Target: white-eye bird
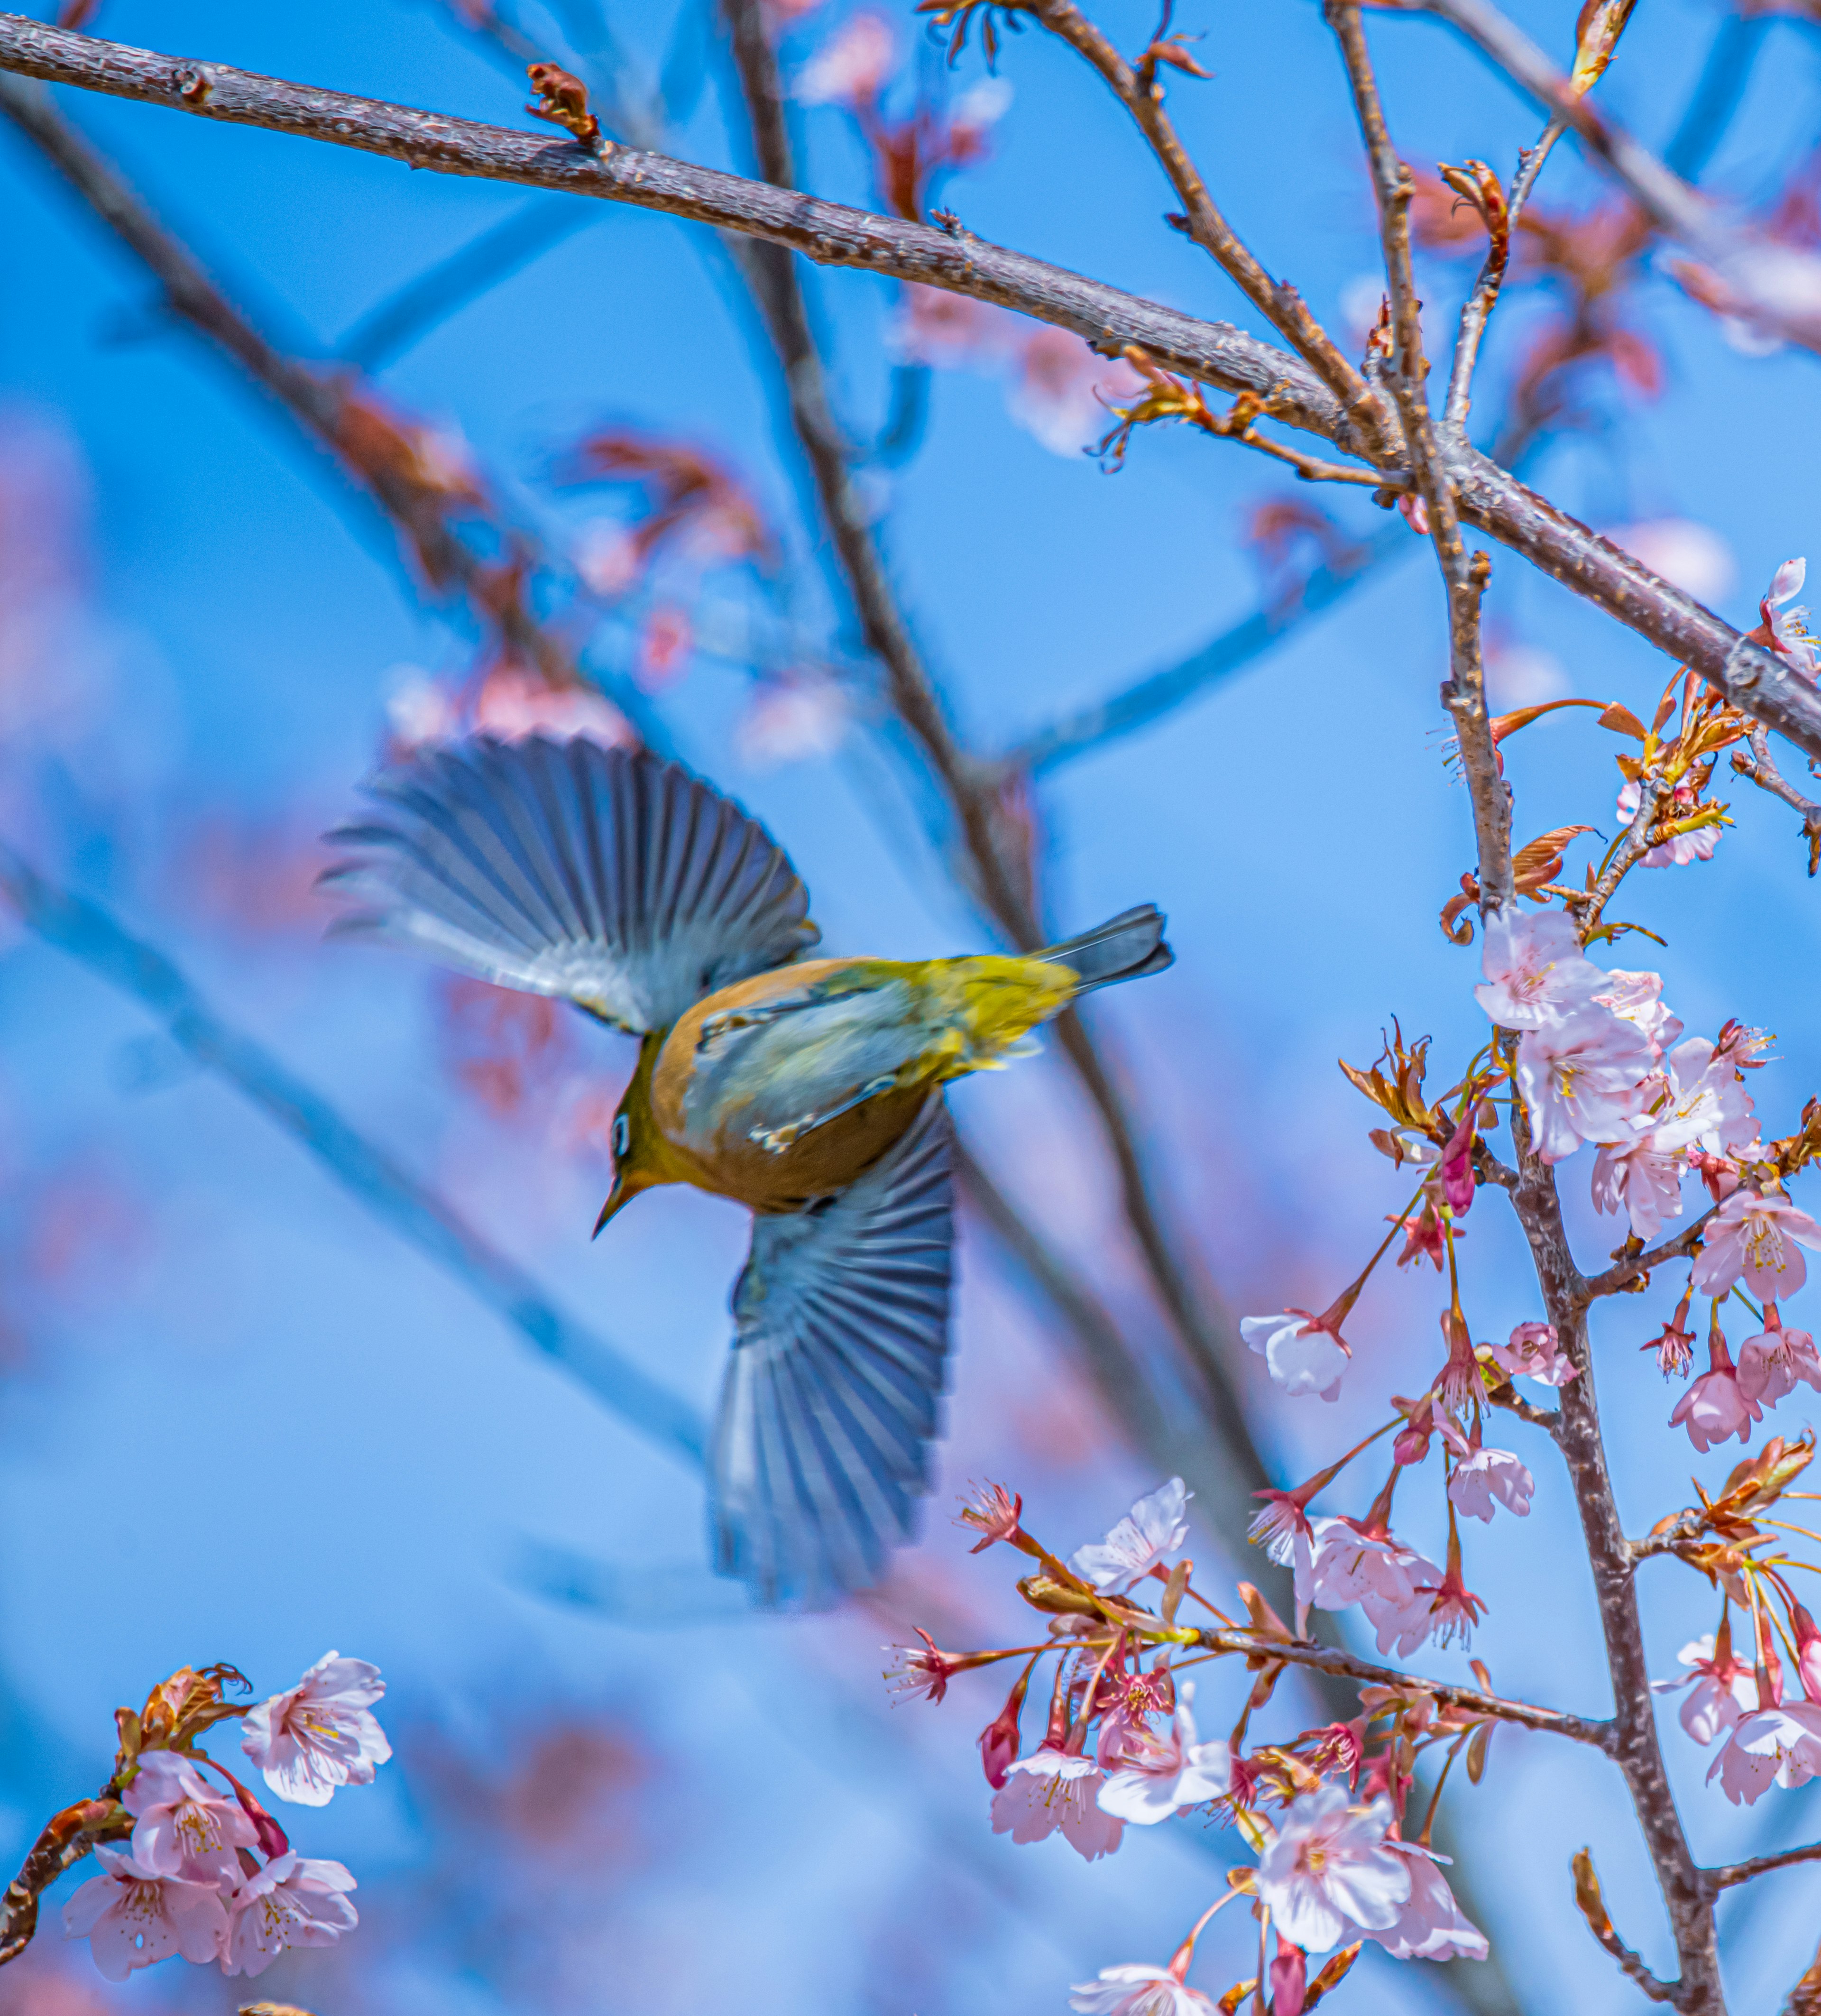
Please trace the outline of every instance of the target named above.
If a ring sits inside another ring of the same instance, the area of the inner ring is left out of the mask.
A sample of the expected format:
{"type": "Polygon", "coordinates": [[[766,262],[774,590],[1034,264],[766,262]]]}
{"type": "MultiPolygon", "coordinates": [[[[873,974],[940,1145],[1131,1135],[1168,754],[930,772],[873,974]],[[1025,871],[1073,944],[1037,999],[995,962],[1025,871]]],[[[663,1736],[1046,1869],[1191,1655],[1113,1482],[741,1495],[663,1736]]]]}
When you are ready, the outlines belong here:
{"type": "Polygon", "coordinates": [[[358,904],[333,928],[377,937],[499,985],[564,998],[640,1041],[639,1060],[612,1125],[615,1177],[596,1232],[639,1190],[679,1181],[740,1201],[756,1214],[750,1254],[734,1291],[735,1342],[712,1442],[711,1489],[716,1568],[746,1581],[760,1602],[819,1604],[878,1579],[894,1546],[910,1539],[944,1390],[952,1283],[952,1130],[941,1086],[1017,1053],[1027,1034],[1092,987],[1162,970],[1171,962],[1160,913],[1147,905],[1032,957],[803,959],[819,937],[801,878],[764,828],[678,765],[588,742],[531,739],[509,743],[481,739],[421,754],[369,785],[379,813],[329,836],[349,851],[323,878],[358,904]]]}

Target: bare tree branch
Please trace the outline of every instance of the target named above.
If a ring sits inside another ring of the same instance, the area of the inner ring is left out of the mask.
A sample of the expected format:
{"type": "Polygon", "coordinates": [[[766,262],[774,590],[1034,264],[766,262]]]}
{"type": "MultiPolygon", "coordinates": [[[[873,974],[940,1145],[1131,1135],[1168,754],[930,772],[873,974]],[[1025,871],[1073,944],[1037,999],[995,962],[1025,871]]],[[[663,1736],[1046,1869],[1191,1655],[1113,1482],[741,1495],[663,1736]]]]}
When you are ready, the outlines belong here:
{"type": "MultiPolygon", "coordinates": [[[[1339,404],[1301,362],[1221,323],[1197,320],[973,238],[854,210],[654,155],[617,149],[602,159],[577,145],[257,76],[225,66],[185,62],[45,27],[20,15],[0,13],[0,67],[234,123],[255,125],[389,156],[434,171],[513,182],[634,203],[788,244],[820,264],[851,265],[988,301],[1076,332],[1110,355],[1136,343],[1166,368],[1227,391],[1257,394],[1262,412],[1355,449],[1339,404]]],[[[1821,758],[1821,697],[1779,660],[1463,443],[1445,441],[1441,452],[1455,483],[1459,514],[1717,686],[1740,708],[1821,758]]]]}
{"type": "Polygon", "coordinates": [[[1705,1872],[1715,1890],[1733,1887],[1781,1868],[1821,1859],[1821,1842],[1816,1842],[1753,1858],[1744,1862],[1705,1872]]]}

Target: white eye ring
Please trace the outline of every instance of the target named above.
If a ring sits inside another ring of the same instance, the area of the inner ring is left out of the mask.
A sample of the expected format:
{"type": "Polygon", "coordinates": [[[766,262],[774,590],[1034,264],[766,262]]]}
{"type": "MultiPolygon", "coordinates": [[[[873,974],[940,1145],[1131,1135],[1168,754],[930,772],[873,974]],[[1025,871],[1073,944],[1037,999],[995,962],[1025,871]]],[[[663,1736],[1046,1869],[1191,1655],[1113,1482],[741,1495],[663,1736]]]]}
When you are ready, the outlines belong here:
{"type": "Polygon", "coordinates": [[[630,1144],[630,1126],[628,1117],[623,1113],[616,1116],[612,1129],[611,1145],[616,1161],[623,1159],[628,1153],[630,1144]]]}

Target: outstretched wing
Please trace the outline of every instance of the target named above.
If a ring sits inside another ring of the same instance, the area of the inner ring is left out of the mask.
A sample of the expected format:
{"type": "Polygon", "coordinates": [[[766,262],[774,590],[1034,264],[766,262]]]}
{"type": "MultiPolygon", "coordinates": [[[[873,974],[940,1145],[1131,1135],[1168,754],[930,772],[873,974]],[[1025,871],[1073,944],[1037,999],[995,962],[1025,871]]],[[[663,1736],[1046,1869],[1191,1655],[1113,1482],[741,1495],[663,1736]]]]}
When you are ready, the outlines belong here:
{"type": "Polygon", "coordinates": [[[483,738],[420,754],[369,785],[381,815],[329,835],[352,855],[322,878],[362,905],[337,920],[336,931],[377,937],[503,986],[569,999],[635,1034],[668,1025],[707,992],[791,959],[820,936],[807,916],[807,892],[783,850],[740,808],[678,765],[577,738],[563,743],[536,737],[506,743],[483,738]]]}
{"type": "Polygon", "coordinates": [[[952,1126],[939,1096],[930,1099],[901,1142],[848,1189],[801,1212],[756,1220],[751,1255],[734,1293],[736,1334],[713,1441],[712,1485],[717,1571],[745,1579],[760,1603],[822,1605],[880,1578],[892,1548],[912,1537],[916,1503],[927,1485],[927,1446],[938,1430],[948,1337],[952,1249],[952,1126]]]}

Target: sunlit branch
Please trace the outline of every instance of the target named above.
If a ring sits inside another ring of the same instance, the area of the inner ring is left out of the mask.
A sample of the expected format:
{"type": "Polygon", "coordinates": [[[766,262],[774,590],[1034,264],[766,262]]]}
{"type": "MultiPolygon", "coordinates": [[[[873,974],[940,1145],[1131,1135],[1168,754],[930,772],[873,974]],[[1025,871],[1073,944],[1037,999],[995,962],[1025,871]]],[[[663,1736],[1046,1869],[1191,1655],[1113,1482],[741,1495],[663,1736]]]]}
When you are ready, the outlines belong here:
{"type": "Polygon", "coordinates": [[[1400,1692],[1427,1694],[1441,1705],[1573,1739],[1610,1754],[1614,1743],[1614,1725],[1412,1675],[1400,1669],[1384,1666],[1306,1641],[1261,1637],[1254,1633],[1210,1629],[1197,1631],[1195,1642],[1216,1653],[1245,1654],[1252,1661],[1282,1662],[1400,1692]]]}
{"type": "Polygon", "coordinates": [[[1769,751],[1767,732],[1758,726],[1749,735],[1752,759],[1736,752],[1732,759],[1733,769],[1762,789],[1776,797],[1800,815],[1809,848],[1808,874],[1812,879],[1821,866],[1821,803],[1805,796],[1783,777],[1769,751]]]}
{"type": "Polygon", "coordinates": [[[1308,620],[1334,607],[1384,564],[1400,555],[1420,550],[1420,543],[1399,516],[1349,550],[1317,567],[1288,595],[1276,599],[1211,640],[1186,659],[1034,733],[1006,753],[1001,760],[1006,769],[1039,775],[1144,729],[1200,697],[1211,686],[1256,661],[1308,620]]]}
{"type": "Polygon", "coordinates": [[[1656,1268],[1692,1255],[1715,1208],[1715,1205],[1669,1239],[1629,1258],[1620,1261],[1597,1276],[1582,1278],[1577,1291],[1583,1305],[1618,1292],[1656,1268]]]}
{"type": "Polygon", "coordinates": [[[1347,68],[1377,198],[1392,316],[1393,350],[1384,374],[1398,408],[1416,488],[1422,497],[1448,597],[1451,675],[1442,699],[1455,725],[1477,833],[1481,910],[1488,917],[1513,900],[1510,802],[1492,739],[1486,697],[1479,611],[1491,565],[1485,553],[1468,554],[1462,535],[1454,468],[1444,459],[1427,398],[1420,308],[1413,268],[1409,212],[1415,180],[1395,152],[1387,130],[1357,0],[1330,0],[1324,11],[1337,36],[1347,68]]]}
{"type": "Polygon", "coordinates": [[[1821,1842],[1816,1842],[1753,1858],[1740,1863],[1706,1871],[1715,1890],[1733,1887],[1781,1868],[1821,1859],[1821,1842]]]}
{"type": "Polygon", "coordinates": [[[187,1057],[227,1082],[298,1142],[371,1211],[516,1327],[535,1348],[642,1436],[699,1468],[706,1445],[706,1426],[694,1410],[606,1341],[558,1310],[522,1269],[491,1246],[452,1207],[350,1125],[332,1104],[257,1042],[218,1016],[172,963],[153,945],[131,934],[99,905],[50,882],[11,850],[0,844],[0,888],[31,929],[150,1010],[187,1057]]]}
{"type": "MultiPolygon", "coordinates": [[[[1074,331],[1110,355],[1136,343],[1169,369],[1236,393],[1252,392],[1271,416],[1348,445],[1341,406],[1301,361],[1226,326],[1182,315],[973,237],[863,212],[653,154],[616,148],[603,158],[575,144],[261,77],[223,65],[182,61],[51,28],[20,15],[0,13],[0,67],[193,113],[380,153],[432,171],[516,182],[633,203],[786,243],[819,263],[852,266],[979,298],[1074,331]]],[[[1787,665],[1463,442],[1444,444],[1462,517],[1699,673],[1747,713],[1821,758],[1821,697],[1787,665]]]]}
{"type": "Polygon", "coordinates": [[[1317,374],[1358,427],[1365,448],[1384,451],[1394,444],[1381,400],[1310,311],[1296,288],[1274,279],[1234,231],[1212,198],[1164,107],[1164,90],[1153,75],[1143,79],[1072,0],[1027,0],[1027,9],[1045,28],[1075,49],[1100,74],[1139,128],[1183,204],[1188,235],[1210,254],[1317,374]]]}

